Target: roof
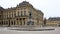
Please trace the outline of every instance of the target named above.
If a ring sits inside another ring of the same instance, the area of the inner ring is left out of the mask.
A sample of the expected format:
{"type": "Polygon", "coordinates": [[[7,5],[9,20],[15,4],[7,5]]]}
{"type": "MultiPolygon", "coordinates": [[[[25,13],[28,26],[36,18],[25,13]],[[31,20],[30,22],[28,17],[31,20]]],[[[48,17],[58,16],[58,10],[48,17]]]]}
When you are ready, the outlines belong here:
{"type": "Polygon", "coordinates": [[[60,17],[51,17],[47,20],[54,21],[59,21],[60,19],[60,17]]]}
{"type": "MultiPolygon", "coordinates": [[[[29,2],[25,1],[21,2],[23,3],[18,3],[20,4],[15,7],[12,7],[4,10],[14,10],[18,7],[29,6],[36,10],[39,14],[39,11],[42,15],[44,13],[40,10],[34,8],[29,2]]],[[[0,9],[3,9],[1,6],[0,9]]]]}
{"type": "Polygon", "coordinates": [[[0,9],[4,9],[4,8],[0,6],[0,9]]]}
{"type": "Polygon", "coordinates": [[[44,15],[42,11],[34,8],[29,2],[25,1],[21,2],[23,3],[19,3],[18,7],[29,6],[30,6],[37,11],[43,14],[44,15]]]}
{"type": "Polygon", "coordinates": [[[0,11],[4,10],[4,8],[0,6],[0,11]]]}
{"type": "Polygon", "coordinates": [[[42,11],[40,10],[35,9],[38,11],[38,12],[43,14],[44,15],[42,11]]]}
{"type": "Polygon", "coordinates": [[[29,2],[25,1],[24,0],[21,4],[20,2],[18,6],[21,6],[19,7],[24,6],[32,6],[29,2]]]}

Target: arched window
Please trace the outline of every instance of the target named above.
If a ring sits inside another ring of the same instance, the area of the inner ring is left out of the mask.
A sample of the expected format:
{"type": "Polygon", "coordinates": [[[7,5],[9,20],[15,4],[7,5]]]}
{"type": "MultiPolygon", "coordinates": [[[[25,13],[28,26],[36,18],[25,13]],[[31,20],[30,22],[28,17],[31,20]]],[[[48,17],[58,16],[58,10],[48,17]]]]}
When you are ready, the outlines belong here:
{"type": "Polygon", "coordinates": [[[24,11],[24,17],[26,15],[26,11],[24,11]]]}
{"type": "Polygon", "coordinates": [[[19,15],[19,10],[18,12],[18,17],[19,15]]]}
{"type": "Polygon", "coordinates": [[[13,21],[11,21],[11,25],[13,25],[13,21]]]}
{"type": "Polygon", "coordinates": [[[23,14],[21,10],[21,12],[21,17],[23,14]]]}
{"type": "Polygon", "coordinates": [[[24,15],[26,15],[26,8],[24,8],[24,15]]]}

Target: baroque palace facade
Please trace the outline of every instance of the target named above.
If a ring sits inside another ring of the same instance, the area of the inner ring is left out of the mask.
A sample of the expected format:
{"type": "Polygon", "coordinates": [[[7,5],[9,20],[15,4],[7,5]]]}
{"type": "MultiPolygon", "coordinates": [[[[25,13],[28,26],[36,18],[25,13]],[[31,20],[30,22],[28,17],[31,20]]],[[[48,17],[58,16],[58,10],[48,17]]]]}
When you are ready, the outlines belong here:
{"type": "Polygon", "coordinates": [[[1,7],[0,8],[0,25],[3,26],[43,26],[44,25],[43,22],[44,24],[43,18],[44,14],[40,11],[42,10],[38,10],[33,7],[29,2],[23,1],[23,2],[16,6],[16,7],[5,9],[1,7]]]}
{"type": "Polygon", "coordinates": [[[43,19],[44,17],[44,13],[40,11],[42,10],[35,9],[29,2],[23,1],[22,3],[18,3],[20,4],[15,7],[6,9],[5,9],[1,7],[0,8],[0,26],[40,26],[38,27],[45,26],[60,26],[60,17],[51,17],[47,19],[43,19]]]}

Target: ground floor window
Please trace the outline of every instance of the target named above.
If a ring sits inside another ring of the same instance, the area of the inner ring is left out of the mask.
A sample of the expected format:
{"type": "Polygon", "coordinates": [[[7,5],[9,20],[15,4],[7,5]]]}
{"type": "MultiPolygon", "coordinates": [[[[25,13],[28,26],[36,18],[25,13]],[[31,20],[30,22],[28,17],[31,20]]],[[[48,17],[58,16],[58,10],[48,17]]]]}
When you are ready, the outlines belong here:
{"type": "Polygon", "coordinates": [[[11,25],[13,25],[13,21],[11,21],[11,25]]]}
{"type": "Polygon", "coordinates": [[[1,21],[0,24],[1,25],[2,25],[1,21]]]}
{"type": "Polygon", "coordinates": [[[4,21],[4,23],[3,21],[4,25],[8,25],[8,21],[4,21]]]}
{"type": "Polygon", "coordinates": [[[60,28],[60,25],[59,26],[60,28]]]}

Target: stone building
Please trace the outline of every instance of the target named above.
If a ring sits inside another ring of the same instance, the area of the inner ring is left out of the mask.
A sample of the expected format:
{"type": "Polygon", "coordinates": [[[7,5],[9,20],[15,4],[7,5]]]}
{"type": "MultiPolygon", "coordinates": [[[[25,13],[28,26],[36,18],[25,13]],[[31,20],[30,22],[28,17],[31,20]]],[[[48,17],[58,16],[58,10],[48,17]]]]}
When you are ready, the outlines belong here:
{"type": "Polygon", "coordinates": [[[3,12],[4,8],[0,7],[0,27],[3,23],[2,24],[3,20],[2,22],[3,19],[3,12]]]}
{"type": "Polygon", "coordinates": [[[18,6],[17,4],[17,6],[12,8],[4,9],[1,7],[0,8],[1,8],[0,11],[0,25],[3,26],[43,26],[43,18],[44,14],[40,11],[42,10],[38,10],[33,7],[29,2],[23,1],[21,4],[20,2],[18,6]],[[1,9],[2,9],[2,10],[1,11],[1,9]]]}
{"type": "Polygon", "coordinates": [[[60,26],[60,17],[50,17],[50,18],[46,20],[46,26],[54,26],[55,27],[60,26]]]}

